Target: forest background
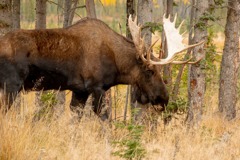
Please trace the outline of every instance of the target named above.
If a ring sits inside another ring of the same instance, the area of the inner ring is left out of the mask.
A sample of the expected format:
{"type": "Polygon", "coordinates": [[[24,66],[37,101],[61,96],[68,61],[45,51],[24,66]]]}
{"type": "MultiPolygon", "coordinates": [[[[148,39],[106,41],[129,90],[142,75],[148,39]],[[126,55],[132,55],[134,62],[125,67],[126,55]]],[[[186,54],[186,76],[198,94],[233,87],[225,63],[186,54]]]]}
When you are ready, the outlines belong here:
{"type": "MultiPolygon", "coordinates": [[[[187,69],[185,69],[182,78],[178,99],[174,104],[169,105],[177,108],[177,113],[164,113],[157,116],[149,114],[144,125],[131,123],[130,121],[126,124],[121,120],[126,97],[126,87],[120,87],[118,97],[113,104],[113,108],[116,109],[117,115],[114,115],[114,123],[110,126],[102,122],[95,116],[89,116],[88,113],[83,117],[80,123],[73,123],[69,110],[66,110],[63,115],[59,116],[47,109],[37,114],[37,116],[45,117],[36,122],[32,120],[36,118],[36,108],[32,107],[34,103],[30,97],[30,103],[25,102],[21,104],[21,110],[13,110],[9,112],[7,116],[0,116],[0,159],[145,159],[226,159],[238,159],[240,156],[240,130],[239,99],[238,97],[237,115],[235,119],[231,121],[225,121],[218,111],[218,97],[220,66],[224,43],[224,34],[227,12],[226,1],[223,6],[217,7],[213,15],[216,19],[210,22],[208,29],[209,50],[208,48],[206,71],[207,75],[206,80],[206,96],[202,120],[198,127],[190,129],[185,125],[185,121],[187,109],[187,88],[188,78],[187,69]],[[172,120],[166,125],[163,120],[170,115],[172,120]]],[[[124,0],[103,0],[101,1],[95,1],[96,7],[97,17],[105,22],[113,29],[119,33],[125,34],[126,30],[126,5],[124,0]]],[[[47,28],[62,28],[63,24],[63,12],[64,0],[47,1],[47,28]]],[[[35,0],[21,0],[21,29],[35,29],[35,12],[36,4],[35,0]]],[[[174,13],[178,13],[178,21],[185,19],[184,30],[191,30],[188,25],[190,20],[190,8],[191,2],[178,0],[174,1],[174,13]]],[[[159,0],[154,0],[153,17],[153,21],[161,23],[164,10],[163,1],[159,0]]],[[[73,23],[86,16],[85,8],[77,8],[73,23]]],[[[173,76],[177,76],[179,66],[173,66],[173,76]]],[[[48,106],[52,106],[53,99],[47,100],[48,106]]],[[[85,5],[85,1],[79,1],[79,6],[85,5]]],[[[238,82],[238,96],[240,98],[239,80],[238,82]]],[[[157,36],[161,35],[156,33],[157,36]]]]}

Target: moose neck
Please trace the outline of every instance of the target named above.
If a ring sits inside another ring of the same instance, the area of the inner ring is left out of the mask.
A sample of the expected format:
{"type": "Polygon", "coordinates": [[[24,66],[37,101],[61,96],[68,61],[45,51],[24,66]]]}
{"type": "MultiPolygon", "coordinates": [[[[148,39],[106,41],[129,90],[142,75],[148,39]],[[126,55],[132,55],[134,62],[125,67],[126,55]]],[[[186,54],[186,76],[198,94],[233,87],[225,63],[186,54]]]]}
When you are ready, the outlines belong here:
{"type": "Polygon", "coordinates": [[[125,38],[126,37],[121,37],[121,41],[117,42],[120,43],[124,43],[120,45],[112,45],[115,46],[114,51],[116,64],[119,72],[119,74],[117,79],[117,83],[122,84],[135,84],[138,80],[139,77],[141,64],[140,65],[136,57],[137,50],[136,50],[135,46],[132,41],[125,38]]]}

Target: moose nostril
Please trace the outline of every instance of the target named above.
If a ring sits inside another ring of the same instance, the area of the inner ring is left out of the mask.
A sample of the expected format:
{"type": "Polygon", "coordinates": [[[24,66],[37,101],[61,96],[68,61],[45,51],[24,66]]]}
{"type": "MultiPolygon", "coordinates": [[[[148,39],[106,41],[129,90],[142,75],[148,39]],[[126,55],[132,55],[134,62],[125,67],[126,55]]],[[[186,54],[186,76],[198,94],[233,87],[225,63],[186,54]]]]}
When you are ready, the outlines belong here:
{"type": "Polygon", "coordinates": [[[141,95],[141,102],[144,104],[148,103],[148,99],[145,95],[141,95]]]}

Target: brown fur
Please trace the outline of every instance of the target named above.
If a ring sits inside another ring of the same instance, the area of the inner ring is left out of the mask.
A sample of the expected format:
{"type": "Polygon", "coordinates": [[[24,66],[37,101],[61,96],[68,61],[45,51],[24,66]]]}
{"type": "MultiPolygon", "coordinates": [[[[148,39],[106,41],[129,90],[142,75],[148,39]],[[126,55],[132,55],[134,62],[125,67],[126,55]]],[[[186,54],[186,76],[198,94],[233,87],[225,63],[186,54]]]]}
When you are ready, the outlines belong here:
{"type": "MultiPolygon", "coordinates": [[[[12,95],[20,91],[24,87],[25,90],[40,90],[57,89],[64,90],[68,89],[73,91],[73,97],[71,105],[75,107],[81,104],[85,104],[88,95],[92,93],[95,98],[94,105],[96,112],[99,105],[101,95],[112,86],[119,84],[133,84],[136,88],[135,98],[141,103],[148,103],[166,105],[168,101],[168,93],[159,73],[157,67],[146,67],[136,56],[137,52],[133,42],[120,35],[109,28],[106,24],[99,20],[86,18],[71,26],[65,29],[24,30],[20,30],[8,33],[0,39],[0,90],[6,90],[5,99],[6,100],[7,95],[12,95]],[[38,80],[41,83],[37,84],[38,80]]],[[[4,103],[4,97],[1,102],[4,103]]]]}

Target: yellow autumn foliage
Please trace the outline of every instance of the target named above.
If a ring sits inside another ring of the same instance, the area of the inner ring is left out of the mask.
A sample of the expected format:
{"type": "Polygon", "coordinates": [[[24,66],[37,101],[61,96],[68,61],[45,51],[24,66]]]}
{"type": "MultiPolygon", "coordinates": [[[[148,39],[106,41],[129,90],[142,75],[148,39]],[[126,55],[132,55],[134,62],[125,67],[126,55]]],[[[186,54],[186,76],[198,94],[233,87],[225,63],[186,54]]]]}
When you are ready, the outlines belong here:
{"type": "Polygon", "coordinates": [[[101,0],[101,3],[105,6],[115,5],[116,4],[116,0],[101,0]]]}
{"type": "Polygon", "coordinates": [[[190,0],[177,0],[177,2],[181,1],[185,4],[190,4],[190,0]]]}
{"type": "MultiPolygon", "coordinates": [[[[123,0],[101,0],[101,3],[105,6],[112,6],[110,5],[115,6],[116,5],[116,1],[123,2],[125,1],[123,0]]],[[[185,5],[186,4],[190,3],[189,0],[177,0],[179,1],[183,1],[185,5]]],[[[153,3],[156,4],[159,2],[157,0],[153,0],[153,3]]]]}
{"type": "Polygon", "coordinates": [[[189,0],[183,0],[184,4],[186,4],[190,3],[189,0]]]}

